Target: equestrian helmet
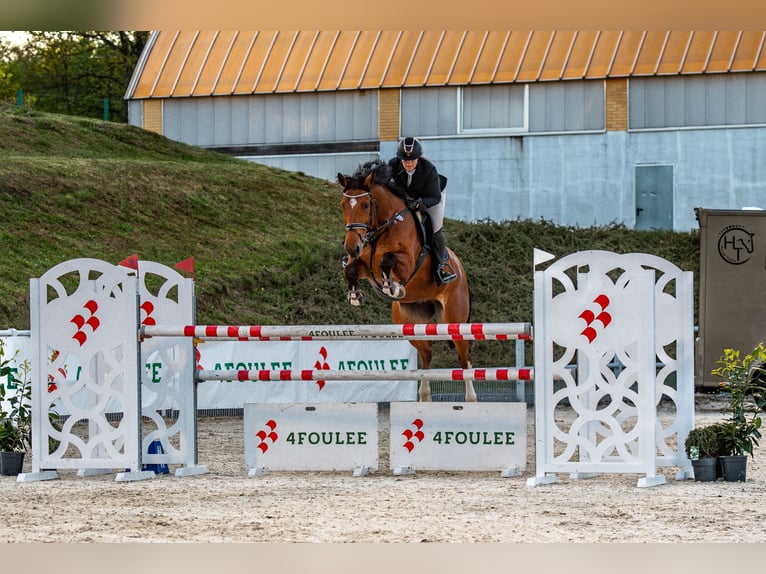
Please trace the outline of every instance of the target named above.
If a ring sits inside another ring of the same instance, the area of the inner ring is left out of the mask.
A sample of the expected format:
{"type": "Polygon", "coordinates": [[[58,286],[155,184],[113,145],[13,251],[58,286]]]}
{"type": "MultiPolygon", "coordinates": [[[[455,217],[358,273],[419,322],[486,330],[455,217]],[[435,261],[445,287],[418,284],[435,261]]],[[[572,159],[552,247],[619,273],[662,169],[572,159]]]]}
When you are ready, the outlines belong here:
{"type": "Polygon", "coordinates": [[[418,139],[413,137],[406,137],[399,141],[397,149],[397,157],[401,160],[414,160],[420,158],[422,155],[422,147],[418,139]]]}

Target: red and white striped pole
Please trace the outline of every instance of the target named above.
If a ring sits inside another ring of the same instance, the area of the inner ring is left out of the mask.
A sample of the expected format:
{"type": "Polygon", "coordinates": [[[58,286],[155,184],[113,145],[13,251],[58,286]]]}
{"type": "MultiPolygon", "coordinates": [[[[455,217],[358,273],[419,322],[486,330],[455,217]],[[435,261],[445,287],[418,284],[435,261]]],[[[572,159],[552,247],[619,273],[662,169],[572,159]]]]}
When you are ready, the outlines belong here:
{"type": "Polygon", "coordinates": [[[532,340],[532,325],[527,323],[437,323],[433,324],[338,325],[253,326],[188,325],[184,326],[142,326],[141,331],[142,337],[192,337],[200,339],[261,340],[350,340],[373,339],[440,340],[532,340]]]}
{"type": "Polygon", "coordinates": [[[196,373],[197,380],[203,381],[358,381],[424,380],[457,381],[473,380],[478,381],[521,381],[534,380],[534,368],[507,368],[437,369],[351,371],[347,370],[322,370],[318,369],[296,370],[201,370],[196,373]]]}

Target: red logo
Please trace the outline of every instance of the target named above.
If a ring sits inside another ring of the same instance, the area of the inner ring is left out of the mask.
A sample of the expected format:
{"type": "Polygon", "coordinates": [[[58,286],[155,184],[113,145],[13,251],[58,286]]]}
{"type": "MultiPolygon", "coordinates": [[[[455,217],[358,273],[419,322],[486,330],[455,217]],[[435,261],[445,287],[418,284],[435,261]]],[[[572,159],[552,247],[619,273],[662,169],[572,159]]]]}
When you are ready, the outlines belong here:
{"type": "MultiPolygon", "coordinates": [[[[58,387],[55,382],[55,378],[53,374],[48,374],[48,392],[52,393],[56,391],[58,387]]],[[[60,351],[54,349],[51,354],[50,361],[52,362],[56,360],[60,355],[60,351]]],[[[57,368],[57,372],[65,379],[67,375],[66,371],[65,366],[57,368]]]]}
{"type": "Polygon", "coordinates": [[[88,316],[86,319],[85,314],[77,314],[69,321],[76,325],[77,330],[72,337],[79,342],[80,346],[83,346],[87,339],[87,335],[83,329],[86,325],[90,328],[91,332],[95,332],[100,327],[100,320],[94,315],[98,309],[98,305],[95,300],[90,300],[84,304],[83,309],[88,310],[88,316]]]}
{"type": "Polygon", "coordinates": [[[410,452],[415,448],[415,443],[413,439],[417,439],[417,443],[423,442],[424,435],[422,428],[424,425],[422,419],[418,418],[411,423],[412,428],[407,428],[401,434],[407,439],[403,446],[410,452]]]}
{"type": "Polygon", "coordinates": [[[145,313],[145,315],[140,324],[153,326],[156,325],[156,320],[151,316],[155,308],[153,304],[149,301],[145,301],[140,305],[140,309],[145,313]]]}
{"type": "Polygon", "coordinates": [[[196,369],[199,370],[204,370],[202,365],[200,364],[201,362],[201,353],[195,342],[194,348],[195,356],[195,361],[196,369]]]}
{"type": "Polygon", "coordinates": [[[586,309],[578,316],[586,322],[586,328],[580,333],[587,338],[589,343],[592,343],[598,335],[600,330],[605,329],[612,321],[611,315],[605,311],[610,303],[609,299],[605,294],[600,294],[592,301],[599,307],[594,309],[586,309]],[[598,329],[596,322],[597,321],[603,326],[598,329]]]}
{"type": "Polygon", "coordinates": [[[256,434],[260,441],[256,448],[260,449],[264,454],[269,448],[270,444],[274,444],[279,437],[275,431],[277,424],[273,419],[271,419],[265,423],[266,429],[259,430],[256,434]]]}
{"type": "MultiPolygon", "coordinates": [[[[330,370],[330,365],[326,362],[327,356],[327,349],[323,346],[319,350],[320,358],[315,362],[314,369],[319,370],[330,370]]],[[[319,387],[320,392],[322,390],[325,384],[324,380],[315,381],[319,387]]]]}

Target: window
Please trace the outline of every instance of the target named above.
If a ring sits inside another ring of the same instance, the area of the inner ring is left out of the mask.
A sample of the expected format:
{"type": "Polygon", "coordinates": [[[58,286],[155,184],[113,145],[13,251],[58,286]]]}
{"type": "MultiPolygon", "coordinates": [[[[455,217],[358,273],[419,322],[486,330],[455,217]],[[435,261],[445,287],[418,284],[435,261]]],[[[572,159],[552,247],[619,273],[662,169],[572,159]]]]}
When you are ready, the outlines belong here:
{"type": "Polygon", "coordinates": [[[527,89],[526,85],[514,84],[503,85],[469,86],[462,89],[461,131],[467,132],[484,131],[526,131],[526,105],[527,89]]]}
{"type": "Polygon", "coordinates": [[[507,84],[468,86],[460,88],[445,87],[433,88],[408,88],[401,91],[401,133],[428,136],[448,136],[461,134],[508,134],[583,131],[603,131],[605,127],[605,107],[604,82],[600,81],[567,81],[525,84],[507,84]]]}
{"type": "Polygon", "coordinates": [[[427,88],[403,89],[401,93],[401,123],[400,130],[403,135],[417,134],[423,136],[455,135],[457,131],[457,88],[448,88],[427,88]]]}
{"type": "Polygon", "coordinates": [[[629,81],[629,127],[633,130],[688,127],[708,127],[736,125],[766,124],[766,74],[762,73],[701,75],[687,77],[635,78],[629,81]]]}
{"type": "Polygon", "coordinates": [[[603,131],[605,127],[605,97],[603,81],[565,81],[537,83],[530,86],[529,95],[529,131],[537,133],[542,132],[591,131],[603,131]]]}

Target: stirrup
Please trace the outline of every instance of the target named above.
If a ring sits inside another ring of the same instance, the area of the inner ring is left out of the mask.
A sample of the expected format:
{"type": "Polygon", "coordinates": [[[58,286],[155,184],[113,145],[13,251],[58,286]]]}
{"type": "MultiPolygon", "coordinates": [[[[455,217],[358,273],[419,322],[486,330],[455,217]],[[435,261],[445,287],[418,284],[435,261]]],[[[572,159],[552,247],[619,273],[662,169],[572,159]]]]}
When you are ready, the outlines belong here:
{"type": "Polygon", "coordinates": [[[456,273],[450,269],[448,265],[442,264],[437,268],[437,274],[436,272],[437,279],[440,284],[445,284],[455,280],[457,277],[456,273]]]}

